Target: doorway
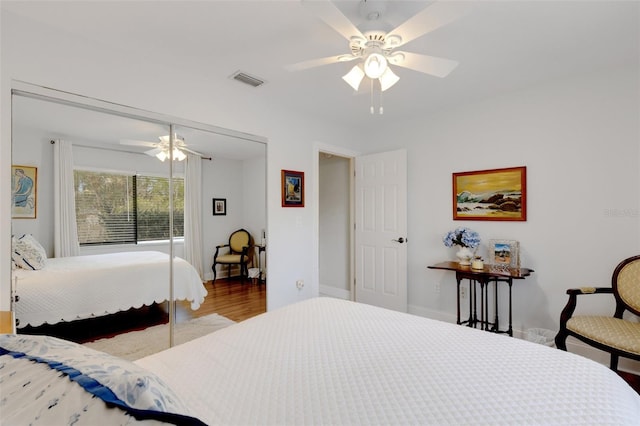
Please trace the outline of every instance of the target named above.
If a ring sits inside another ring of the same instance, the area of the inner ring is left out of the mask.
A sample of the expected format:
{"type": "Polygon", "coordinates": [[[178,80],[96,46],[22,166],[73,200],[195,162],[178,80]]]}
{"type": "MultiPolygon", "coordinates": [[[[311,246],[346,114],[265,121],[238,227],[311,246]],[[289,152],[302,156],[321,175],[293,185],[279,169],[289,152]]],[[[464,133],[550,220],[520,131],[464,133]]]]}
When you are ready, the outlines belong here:
{"type": "Polygon", "coordinates": [[[318,157],[318,264],[319,295],[349,300],[354,300],[353,273],[353,200],[352,194],[353,158],[330,152],[320,151],[318,157]]]}

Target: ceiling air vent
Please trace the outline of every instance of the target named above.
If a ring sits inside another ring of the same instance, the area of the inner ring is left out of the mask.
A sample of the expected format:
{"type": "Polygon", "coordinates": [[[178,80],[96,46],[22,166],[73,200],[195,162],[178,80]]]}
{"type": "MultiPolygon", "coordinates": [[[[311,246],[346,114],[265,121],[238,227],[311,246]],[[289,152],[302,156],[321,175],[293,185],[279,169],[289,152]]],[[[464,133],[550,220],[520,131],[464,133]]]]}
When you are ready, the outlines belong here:
{"type": "Polygon", "coordinates": [[[253,87],[258,87],[265,83],[265,81],[256,77],[251,76],[246,73],[239,71],[237,71],[230,77],[235,80],[249,85],[253,87]]]}

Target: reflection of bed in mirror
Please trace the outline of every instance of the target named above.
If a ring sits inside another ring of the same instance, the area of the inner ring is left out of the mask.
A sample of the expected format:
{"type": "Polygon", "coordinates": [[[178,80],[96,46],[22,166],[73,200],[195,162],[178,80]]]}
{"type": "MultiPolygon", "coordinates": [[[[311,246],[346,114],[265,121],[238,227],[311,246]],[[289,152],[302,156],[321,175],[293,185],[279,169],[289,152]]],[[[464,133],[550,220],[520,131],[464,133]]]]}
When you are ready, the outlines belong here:
{"type": "MultiPolygon", "coordinates": [[[[44,267],[39,270],[29,270],[18,268],[13,271],[14,289],[19,299],[15,306],[18,327],[35,326],[95,317],[163,302],[169,299],[170,294],[169,281],[169,255],[155,251],[136,251],[84,256],[78,256],[47,259],[44,267]]],[[[191,309],[197,309],[204,300],[207,292],[195,268],[183,259],[174,256],[173,261],[174,282],[173,299],[191,301],[191,309]]]]}

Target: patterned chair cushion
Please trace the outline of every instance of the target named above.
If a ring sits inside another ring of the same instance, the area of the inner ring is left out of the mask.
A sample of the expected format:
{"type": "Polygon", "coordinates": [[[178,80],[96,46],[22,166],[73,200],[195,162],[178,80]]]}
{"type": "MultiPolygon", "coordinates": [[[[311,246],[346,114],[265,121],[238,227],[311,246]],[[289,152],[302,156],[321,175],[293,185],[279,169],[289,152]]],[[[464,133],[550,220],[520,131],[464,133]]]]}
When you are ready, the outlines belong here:
{"type": "Polygon", "coordinates": [[[608,346],[631,353],[640,354],[640,323],[611,317],[593,316],[575,316],[567,321],[567,329],[577,333],[590,339],[608,346]]]}
{"type": "MultiPolygon", "coordinates": [[[[233,264],[237,264],[241,263],[241,259],[243,256],[239,254],[228,254],[226,255],[221,255],[216,258],[216,262],[219,263],[228,264],[226,263],[233,264]]],[[[248,256],[244,256],[244,261],[247,262],[248,260],[248,256]]]]}

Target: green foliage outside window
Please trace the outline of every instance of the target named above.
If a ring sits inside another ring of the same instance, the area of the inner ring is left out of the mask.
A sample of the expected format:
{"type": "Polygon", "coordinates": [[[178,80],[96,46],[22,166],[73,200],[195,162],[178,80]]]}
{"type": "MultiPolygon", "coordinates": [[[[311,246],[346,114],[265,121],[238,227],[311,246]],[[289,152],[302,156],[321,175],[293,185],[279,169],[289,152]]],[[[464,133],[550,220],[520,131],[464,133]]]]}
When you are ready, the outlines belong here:
{"type": "MultiPolygon", "coordinates": [[[[74,170],[76,210],[79,240],[81,245],[96,244],[112,244],[135,243],[142,241],[167,240],[170,234],[169,225],[169,178],[148,176],[130,175],[74,170]]],[[[181,238],[184,234],[184,179],[174,177],[173,182],[174,223],[173,236],[181,238]]]]}

